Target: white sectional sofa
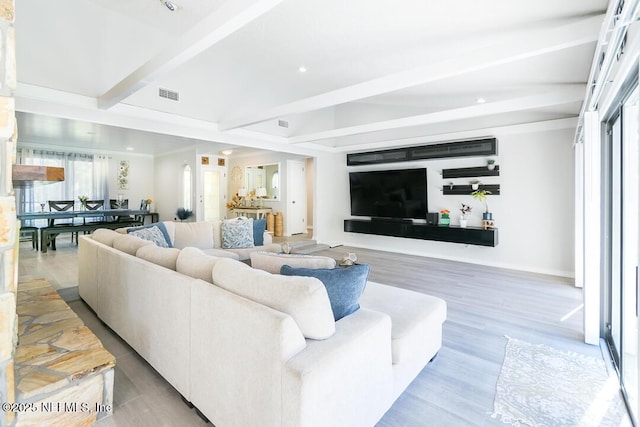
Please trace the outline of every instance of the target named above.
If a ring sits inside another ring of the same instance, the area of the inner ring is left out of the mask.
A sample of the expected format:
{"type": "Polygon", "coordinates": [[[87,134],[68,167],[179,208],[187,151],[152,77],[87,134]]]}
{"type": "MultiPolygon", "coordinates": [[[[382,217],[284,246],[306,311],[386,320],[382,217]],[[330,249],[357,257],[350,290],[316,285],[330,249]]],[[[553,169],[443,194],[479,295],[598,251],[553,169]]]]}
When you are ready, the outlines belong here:
{"type": "MultiPolygon", "coordinates": [[[[223,248],[222,230],[221,221],[178,222],[170,221],[163,221],[162,223],[166,229],[172,247],[179,249],[189,246],[201,249],[208,254],[220,257],[227,257],[240,260],[245,260],[249,259],[251,253],[259,251],[281,252],[281,244],[273,244],[271,234],[265,231],[262,236],[263,240],[263,245],[241,248],[223,248]]],[[[116,230],[121,233],[127,233],[127,227],[116,230]]],[[[128,229],[135,229],[140,227],[132,227],[128,229]]]]}
{"type": "Polygon", "coordinates": [[[240,426],[372,426],[379,420],[408,385],[437,353],[442,343],[442,325],[446,317],[446,303],[441,299],[368,281],[357,311],[335,322],[324,284],[314,277],[283,276],[252,268],[237,260],[209,255],[184,243],[184,249],[158,247],[148,241],[104,229],[79,239],[79,294],[100,318],[129,344],[217,427],[240,426]]]}

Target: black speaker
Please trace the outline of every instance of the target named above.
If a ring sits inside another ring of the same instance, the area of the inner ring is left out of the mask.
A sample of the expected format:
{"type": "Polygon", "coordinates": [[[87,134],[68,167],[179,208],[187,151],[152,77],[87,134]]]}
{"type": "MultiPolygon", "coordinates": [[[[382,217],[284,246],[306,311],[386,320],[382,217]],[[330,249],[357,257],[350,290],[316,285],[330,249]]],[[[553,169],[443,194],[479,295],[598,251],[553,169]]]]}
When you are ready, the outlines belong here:
{"type": "Polygon", "coordinates": [[[430,225],[437,225],[439,220],[439,215],[436,211],[435,213],[427,213],[427,224],[430,225]]]}

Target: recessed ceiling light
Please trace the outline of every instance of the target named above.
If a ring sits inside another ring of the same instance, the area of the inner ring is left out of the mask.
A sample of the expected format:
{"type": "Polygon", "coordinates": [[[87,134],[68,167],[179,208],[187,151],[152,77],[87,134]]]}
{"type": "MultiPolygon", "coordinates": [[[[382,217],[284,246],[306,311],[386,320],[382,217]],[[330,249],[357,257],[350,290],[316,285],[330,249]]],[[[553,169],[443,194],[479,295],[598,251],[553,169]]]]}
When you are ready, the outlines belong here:
{"type": "Polygon", "coordinates": [[[134,147],[126,147],[125,149],[128,151],[134,151],[134,147]]]}
{"type": "Polygon", "coordinates": [[[475,100],[476,103],[481,104],[486,103],[486,99],[481,97],[475,100]]]}
{"type": "Polygon", "coordinates": [[[227,150],[222,150],[221,153],[226,156],[230,156],[228,155],[232,154],[233,150],[229,149],[225,149],[227,150]]]}
{"type": "Polygon", "coordinates": [[[300,66],[298,69],[299,72],[301,73],[305,73],[307,72],[307,68],[303,66],[300,66]]]}

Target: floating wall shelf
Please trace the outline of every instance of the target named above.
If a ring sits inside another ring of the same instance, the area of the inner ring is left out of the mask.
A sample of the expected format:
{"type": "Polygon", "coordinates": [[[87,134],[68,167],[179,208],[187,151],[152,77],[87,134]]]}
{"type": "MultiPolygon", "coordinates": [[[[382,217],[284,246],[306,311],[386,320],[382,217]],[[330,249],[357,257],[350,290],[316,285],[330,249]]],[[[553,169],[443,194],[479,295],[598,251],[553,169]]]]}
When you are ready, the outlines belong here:
{"type": "MultiPolygon", "coordinates": [[[[454,185],[452,186],[448,185],[444,185],[442,190],[444,195],[470,195],[474,191],[471,185],[454,185]]],[[[495,195],[500,195],[500,184],[493,184],[491,185],[479,185],[479,189],[483,189],[492,192],[488,196],[495,195]]]]}
{"type": "Polygon", "coordinates": [[[442,174],[442,178],[465,178],[485,176],[499,176],[500,174],[499,166],[497,164],[493,170],[489,170],[486,166],[482,167],[459,168],[453,169],[443,169],[442,174]]]}

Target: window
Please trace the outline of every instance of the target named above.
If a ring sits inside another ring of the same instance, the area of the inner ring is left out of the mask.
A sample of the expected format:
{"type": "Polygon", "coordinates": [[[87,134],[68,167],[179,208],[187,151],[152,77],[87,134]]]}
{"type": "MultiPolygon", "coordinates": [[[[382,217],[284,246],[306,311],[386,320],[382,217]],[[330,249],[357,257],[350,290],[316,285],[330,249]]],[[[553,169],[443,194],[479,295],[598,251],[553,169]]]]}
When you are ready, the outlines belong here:
{"type": "Polygon", "coordinates": [[[17,151],[17,163],[21,164],[47,166],[63,167],[65,171],[65,181],[16,189],[17,210],[19,213],[37,211],[48,210],[47,200],[77,200],[79,196],[85,195],[91,199],[105,199],[108,194],[108,159],[104,156],[89,154],[61,152],[23,148],[17,151]]]}

